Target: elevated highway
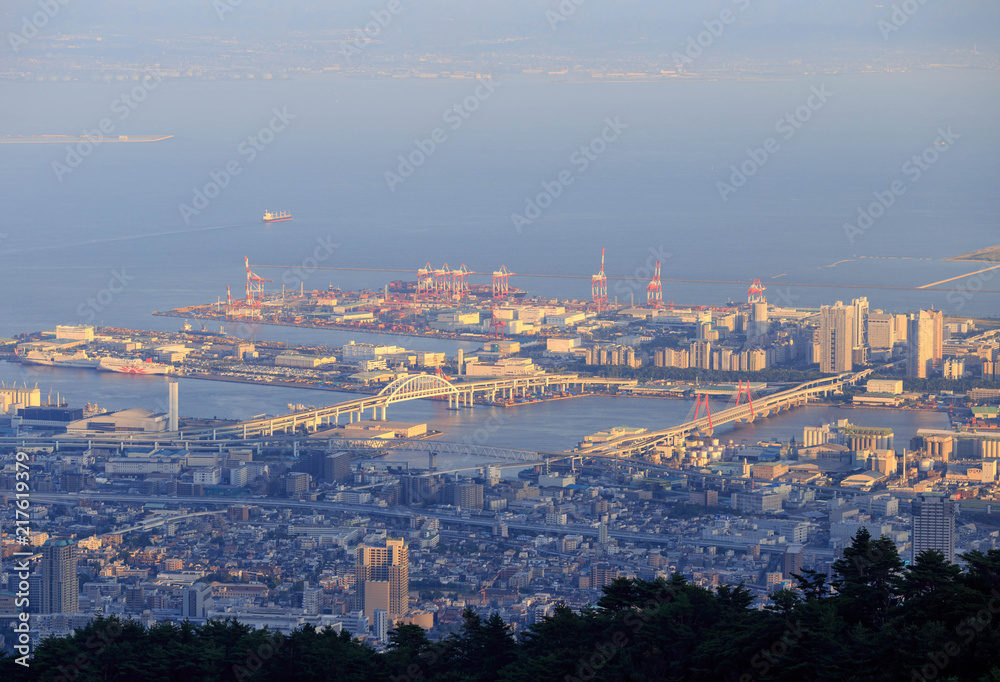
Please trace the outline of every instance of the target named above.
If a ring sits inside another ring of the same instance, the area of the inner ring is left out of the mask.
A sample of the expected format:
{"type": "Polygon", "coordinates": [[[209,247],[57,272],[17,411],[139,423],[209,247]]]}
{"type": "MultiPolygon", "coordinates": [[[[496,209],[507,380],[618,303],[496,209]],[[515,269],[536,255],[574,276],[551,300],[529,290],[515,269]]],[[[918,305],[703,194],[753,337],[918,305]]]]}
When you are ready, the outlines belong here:
{"type": "Polygon", "coordinates": [[[377,394],[320,408],[301,411],[275,417],[265,417],[216,428],[186,429],[179,433],[186,439],[233,437],[247,438],[272,436],[282,433],[293,433],[300,429],[312,431],[339,424],[343,418],[349,423],[362,419],[365,412],[370,411],[373,419],[386,419],[387,409],[391,404],[417,399],[447,399],[450,407],[474,407],[474,401],[478,396],[495,400],[499,397],[510,399],[527,396],[534,392],[550,390],[566,391],[575,387],[581,389],[597,386],[607,388],[620,385],[637,385],[637,380],[587,378],[566,374],[549,374],[500,378],[475,382],[453,383],[433,374],[421,374],[397,379],[377,394]]]}
{"type": "Polygon", "coordinates": [[[759,417],[763,417],[807,403],[809,399],[839,391],[846,385],[855,384],[873,373],[876,369],[868,369],[855,373],[847,373],[806,382],[793,388],[782,391],[668,428],[636,435],[626,435],[580,448],[574,452],[584,455],[603,456],[629,456],[642,454],[659,445],[676,445],[693,434],[711,435],[716,427],[729,422],[751,422],[759,417]]]}

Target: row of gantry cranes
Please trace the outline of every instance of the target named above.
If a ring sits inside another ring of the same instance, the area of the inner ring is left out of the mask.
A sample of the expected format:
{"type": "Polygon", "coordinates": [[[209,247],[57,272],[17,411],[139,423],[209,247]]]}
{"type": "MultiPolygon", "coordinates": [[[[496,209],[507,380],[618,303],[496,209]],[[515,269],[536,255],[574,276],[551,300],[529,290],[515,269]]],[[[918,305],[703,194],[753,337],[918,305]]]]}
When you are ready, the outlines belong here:
{"type": "MultiPolygon", "coordinates": [[[[469,277],[479,273],[469,270],[464,263],[458,269],[451,269],[446,262],[441,268],[435,268],[428,261],[417,273],[416,293],[418,298],[428,299],[448,297],[458,300],[470,294],[469,277]]],[[[591,293],[591,301],[600,309],[606,308],[608,301],[608,278],[604,272],[605,248],[602,248],[600,272],[592,276],[591,293]]],[[[508,298],[511,292],[510,277],[517,275],[501,265],[500,269],[492,273],[492,298],[498,300],[508,298]]],[[[647,286],[647,307],[662,307],[662,284],[660,278],[661,262],[656,260],[654,276],[647,286]]]]}
{"type": "MultiPolygon", "coordinates": [[[[425,300],[442,299],[462,300],[471,294],[469,277],[480,273],[469,269],[464,263],[458,269],[451,269],[446,262],[441,268],[435,268],[429,262],[417,270],[416,298],[425,300]]],[[[227,284],[226,317],[232,319],[240,318],[259,319],[264,283],[274,281],[259,276],[251,270],[248,257],[245,257],[246,285],[244,299],[234,299],[227,284]]],[[[591,277],[591,301],[598,311],[608,309],[608,278],[605,272],[605,248],[601,247],[601,269],[591,277]]],[[[516,288],[511,287],[509,279],[517,274],[502,266],[492,273],[492,299],[496,302],[505,301],[516,288]]],[[[661,277],[661,261],[656,261],[652,278],[646,286],[646,307],[655,309],[664,307],[661,277]]],[[[763,292],[767,289],[759,279],[755,279],[748,290],[748,304],[767,303],[763,292]]],[[[494,319],[491,335],[502,334],[503,323],[494,319]]],[[[672,309],[674,301],[667,301],[666,307],[672,309]]]]}
{"type": "MultiPolygon", "coordinates": [[[[417,271],[416,297],[427,299],[448,297],[459,300],[470,294],[469,277],[479,273],[469,270],[464,263],[457,269],[451,269],[446,262],[441,268],[435,268],[428,262],[417,271]]],[[[601,269],[591,277],[591,301],[599,310],[606,309],[608,305],[608,278],[605,272],[605,248],[601,249],[601,269]]],[[[661,276],[661,261],[656,261],[652,278],[646,286],[646,308],[660,308],[664,306],[661,276]]],[[[492,273],[492,298],[499,300],[508,298],[511,291],[510,277],[517,275],[501,265],[500,269],[492,273]]],[[[763,293],[767,288],[756,278],[748,289],[748,304],[767,303],[763,293]]],[[[667,301],[667,307],[673,308],[673,301],[667,301]]]]}

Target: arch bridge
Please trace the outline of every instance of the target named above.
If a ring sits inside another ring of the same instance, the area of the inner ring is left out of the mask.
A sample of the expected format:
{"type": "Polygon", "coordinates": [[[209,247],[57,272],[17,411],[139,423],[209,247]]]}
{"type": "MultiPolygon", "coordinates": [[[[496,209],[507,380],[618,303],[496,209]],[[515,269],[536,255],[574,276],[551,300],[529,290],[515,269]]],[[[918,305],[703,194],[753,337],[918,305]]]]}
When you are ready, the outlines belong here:
{"type": "Polygon", "coordinates": [[[346,417],[349,423],[361,420],[366,411],[371,410],[372,419],[385,420],[388,405],[416,399],[447,399],[450,408],[466,407],[472,409],[477,396],[494,400],[499,396],[512,399],[518,396],[526,396],[534,391],[554,389],[564,391],[576,386],[581,390],[591,387],[606,387],[625,385],[636,385],[638,381],[592,377],[582,378],[575,375],[557,374],[530,375],[493,378],[481,381],[453,383],[435,374],[417,374],[399,378],[387,385],[377,394],[327,406],[274,417],[263,417],[221,427],[184,430],[179,434],[185,438],[204,438],[237,437],[242,439],[273,436],[277,433],[292,433],[301,428],[312,431],[340,424],[341,417],[346,417]]]}

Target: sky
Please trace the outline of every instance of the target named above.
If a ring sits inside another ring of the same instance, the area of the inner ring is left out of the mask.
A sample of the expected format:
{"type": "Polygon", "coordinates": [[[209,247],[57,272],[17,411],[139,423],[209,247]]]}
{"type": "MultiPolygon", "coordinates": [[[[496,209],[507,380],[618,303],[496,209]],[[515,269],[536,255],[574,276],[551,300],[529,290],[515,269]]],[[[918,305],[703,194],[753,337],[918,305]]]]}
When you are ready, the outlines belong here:
{"type": "MultiPolygon", "coordinates": [[[[534,50],[557,51],[572,55],[616,54],[623,51],[643,54],[673,52],[709,25],[731,16],[724,28],[726,39],[717,49],[752,57],[780,55],[810,59],[836,59],[839,49],[995,49],[1000,38],[1000,4],[984,0],[712,0],[696,2],[681,0],[370,0],[343,2],[320,0],[96,0],[7,0],[0,9],[0,27],[15,32],[47,5],[52,16],[40,30],[41,36],[90,34],[103,36],[97,54],[106,58],[181,52],[193,48],[185,39],[252,41],[258,46],[295,40],[303,55],[327,48],[324,41],[338,33],[363,28],[374,18],[387,17],[376,39],[394,54],[415,50],[467,55],[491,50],[529,54],[534,50]]],[[[1,54],[5,57],[41,56],[54,46],[45,40],[13,53],[8,39],[1,54]]]]}

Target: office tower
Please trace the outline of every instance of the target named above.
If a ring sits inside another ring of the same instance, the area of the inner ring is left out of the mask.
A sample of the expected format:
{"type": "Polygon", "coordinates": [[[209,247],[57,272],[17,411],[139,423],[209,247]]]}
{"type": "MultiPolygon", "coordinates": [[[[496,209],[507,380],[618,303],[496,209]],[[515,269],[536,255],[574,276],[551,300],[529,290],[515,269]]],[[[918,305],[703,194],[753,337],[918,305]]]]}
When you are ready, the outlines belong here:
{"type": "Polygon", "coordinates": [[[190,618],[199,619],[206,618],[208,610],[211,604],[210,600],[212,592],[211,585],[204,583],[196,583],[191,586],[184,589],[182,594],[181,609],[181,616],[184,618],[190,618]]]}
{"type": "Polygon", "coordinates": [[[311,588],[307,582],[304,586],[302,600],[303,612],[307,615],[319,615],[323,606],[323,592],[322,588],[311,588]]]}
{"type": "Polygon", "coordinates": [[[908,342],[908,318],[906,314],[894,314],[895,320],[894,328],[895,334],[895,342],[908,342]]]}
{"type": "Polygon", "coordinates": [[[346,452],[340,452],[335,454],[326,455],[324,461],[323,478],[328,481],[334,482],[347,482],[351,479],[350,460],[350,453],[346,452]]]}
{"type": "Polygon", "coordinates": [[[853,307],[846,307],[839,300],[835,306],[822,306],[820,316],[820,371],[826,373],[836,373],[847,372],[853,370],[852,355],[854,336],[853,326],[854,312],[853,307]]]}
{"type": "Polygon", "coordinates": [[[943,357],[943,316],[941,311],[924,310],[909,316],[907,338],[908,345],[907,376],[913,378],[926,378],[930,375],[933,368],[940,365],[943,357]]]}
{"type": "Polygon", "coordinates": [[[134,586],[132,587],[127,587],[125,591],[125,607],[127,612],[132,613],[141,613],[145,607],[145,596],[144,589],[140,586],[134,586]]]}
{"type": "Polygon", "coordinates": [[[690,368],[710,369],[711,351],[711,342],[707,340],[696,340],[690,344],[690,368]]]}
{"type": "Polygon", "coordinates": [[[463,509],[478,510],[483,509],[484,501],[484,486],[480,484],[470,483],[453,483],[446,486],[444,495],[446,503],[463,509]]]}
{"type": "Polygon", "coordinates": [[[751,305],[750,330],[749,337],[755,338],[768,334],[770,324],[769,322],[768,305],[766,301],[764,302],[756,302],[751,305]]]}
{"type": "Polygon", "coordinates": [[[955,516],[954,502],[947,497],[931,495],[918,495],[912,504],[913,520],[913,560],[917,558],[921,552],[931,549],[941,551],[950,563],[954,558],[955,516]]]}
{"type": "Polygon", "coordinates": [[[168,383],[168,431],[178,431],[178,417],[179,413],[178,398],[178,382],[171,379],[168,383]]]}
{"type": "Polygon", "coordinates": [[[306,492],[309,490],[312,477],[308,473],[302,472],[290,472],[287,476],[286,480],[285,491],[289,496],[295,496],[306,492]]]}
{"type": "Polygon", "coordinates": [[[358,547],[355,571],[355,582],[357,599],[356,608],[364,611],[365,616],[373,618],[375,609],[385,609],[392,620],[402,616],[408,611],[408,593],[409,589],[408,568],[408,550],[403,540],[387,539],[384,547],[362,545],[358,547]]]}
{"type": "Polygon", "coordinates": [[[375,609],[372,624],[372,630],[374,635],[379,642],[384,644],[388,642],[389,621],[388,612],[384,609],[375,609]]]}
{"type": "Polygon", "coordinates": [[[895,328],[895,315],[876,310],[868,315],[868,340],[870,348],[874,350],[891,350],[894,345],[896,339],[895,328]]]}
{"type": "Polygon", "coordinates": [[[804,548],[803,544],[789,543],[783,556],[783,577],[787,579],[792,578],[792,573],[801,575],[803,564],[803,552],[804,548]]]}
{"type": "Polygon", "coordinates": [[[43,545],[42,554],[40,588],[41,586],[41,614],[63,613],[76,613],[79,609],[78,603],[77,556],[77,549],[73,540],[65,539],[50,539],[43,545]]]}
{"type": "Polygon", "coordinates": [[[853,347],[866,347],[869,343],[869,304],[866,297],[861,297],[852,301],[853,319],[853,347]]]}

